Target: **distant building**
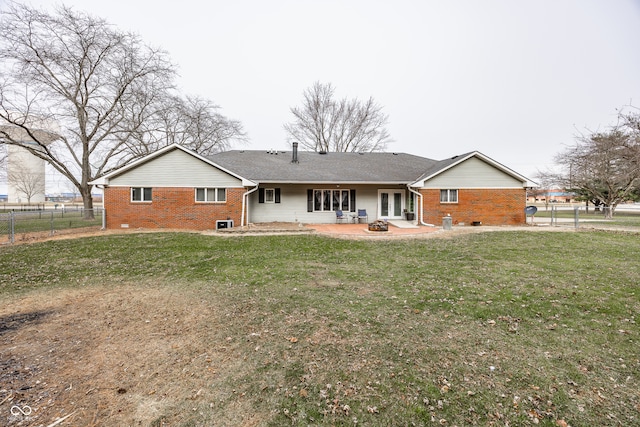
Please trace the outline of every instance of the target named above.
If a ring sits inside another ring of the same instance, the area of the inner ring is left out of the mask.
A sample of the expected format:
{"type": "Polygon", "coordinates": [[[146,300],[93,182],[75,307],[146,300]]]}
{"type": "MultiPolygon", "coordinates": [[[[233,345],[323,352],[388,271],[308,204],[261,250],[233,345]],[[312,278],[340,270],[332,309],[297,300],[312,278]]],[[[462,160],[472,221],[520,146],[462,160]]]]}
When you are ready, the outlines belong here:
{"type": "MultiPolygon", "coordinates": [[[[54,203],[82,203],[83,201],[81,195],[77,193],[73,193],[63,192],[65,193],[49,194],[46,195],[46,201],[54,203]]],[[[103,194],[101,193],[92,193],[92,196],[94,203],[102,203],[103,194]]]]}
{"type": "MultiPolygon", "coordinates": [[[[6,125],[0,128],[8,135],[9,139],[22,145],[7,144],[7,181],[8,203],[41,203],[45,201],[45,161],[32,154],[25,146],[39,151],[39,146],[26,131],[16,126],[6,125]]],[[[50,121],[31,117],[28,122],[39,141],[44,144],[49,144],[59,136],[53,131],[58,127],[50,121]]]]}
{"type": "Polygon", "coordinates": [[[530,193],[527,198],[528,203],[572,203],[577,202],[575,193],[568,192],[560,189],[552,189],[550,190],[536,190],[530,193]]]}
{"type": "Polygon", "coordinates": [[[45,161],[33,155],[26,149],[22,147],[13,145],[8,145],[7,166],[7,178],[8,202],[13,203],[41,203],[45,201],[45,161]]]}

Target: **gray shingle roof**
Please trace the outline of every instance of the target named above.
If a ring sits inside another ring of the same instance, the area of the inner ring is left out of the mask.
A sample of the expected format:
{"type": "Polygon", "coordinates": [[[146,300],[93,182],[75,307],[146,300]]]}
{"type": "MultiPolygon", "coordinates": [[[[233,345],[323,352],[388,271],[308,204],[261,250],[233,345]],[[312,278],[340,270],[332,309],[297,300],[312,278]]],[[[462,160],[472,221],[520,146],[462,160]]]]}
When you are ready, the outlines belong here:
{"type": "Polygon", "coordinates": [[[298,163],[292,163],[292,151],[231,150],[207,157],[214,163],[255,182],[310,183],[392,183],[405,184],[413,182],[440,163],[434,160],[404,153],[354,153],[332,152],[324,154],[316,152],[298,151],[298,163]]]}

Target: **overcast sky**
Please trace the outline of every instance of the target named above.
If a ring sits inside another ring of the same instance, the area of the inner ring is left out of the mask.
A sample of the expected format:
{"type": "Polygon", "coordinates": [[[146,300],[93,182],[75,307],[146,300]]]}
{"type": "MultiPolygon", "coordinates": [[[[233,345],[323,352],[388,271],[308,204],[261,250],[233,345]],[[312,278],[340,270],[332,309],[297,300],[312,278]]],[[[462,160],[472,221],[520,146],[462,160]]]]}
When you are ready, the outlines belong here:
{"type": "MultiPolygon", "coordinates": [[[[289,149],[283,125],[293,119],[289,108],[301,104],[303,91],[317,81],[334,85],[337,97],[374,98],[389,116],[388,129],[394,141],[387,149],[437,159],[476,150],[530,178],[552,164],[552,157],[573,141],[578,131],[601,129],[615,122],[617,109],[631,103],[640,108],[640,0],[461,0],[457,1],[397,0],[268,0],[203,1],[113,0],[68,0],[63,3],[103,18],[121,29],[138,33],[146,43],[166,50],[179,68],[181,91],[214,100],[221,108],[220,113],[242,122],[251,141],[244,149],[289,149]]],[[[29,4],[50,7],[51,1],[33,1],[29,4]]]]}

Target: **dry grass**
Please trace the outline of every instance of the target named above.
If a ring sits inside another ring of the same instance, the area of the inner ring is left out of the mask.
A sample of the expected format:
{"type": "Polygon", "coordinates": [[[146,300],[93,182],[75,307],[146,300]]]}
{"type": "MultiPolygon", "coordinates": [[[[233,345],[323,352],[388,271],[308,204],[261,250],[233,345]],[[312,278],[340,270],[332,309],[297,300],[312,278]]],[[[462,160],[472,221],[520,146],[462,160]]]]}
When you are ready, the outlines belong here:
{"type": "Polygon", "coordinates": [[[98,237],[8,248],[0,254],[0,266],[12,272],[2,276],[0,323],[0,421],[9,425],[46,425],[73,413],[62,425],[107,426],[450,425],[631,425],[640,418],[640,361],[637,350],[640,272],[635,261],[639,249],[636,235],[609,233],[517,233],[464,235],[457,238],[396,242],[357,242],[306,236],[273,236],[229,238],[196,235],[158,234],[98,237]],[[12,404],[35,408],[28,418],[8,412],[12,404]]]}

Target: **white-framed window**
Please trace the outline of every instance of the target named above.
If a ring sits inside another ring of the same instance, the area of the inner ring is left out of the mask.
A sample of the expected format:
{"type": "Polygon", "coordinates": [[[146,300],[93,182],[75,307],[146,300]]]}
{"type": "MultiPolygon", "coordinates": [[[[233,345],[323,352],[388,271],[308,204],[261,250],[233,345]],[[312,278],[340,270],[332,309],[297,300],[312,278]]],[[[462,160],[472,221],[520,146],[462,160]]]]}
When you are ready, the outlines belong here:
{"type": "Polygon", "coordinates": [[[261,203],[269,203],[269,204],[273,203],[277,204],[281,203],[281,188],[264,188],[260,187],[258,191],[258,202],[261,203]]]}
{"type": "Polygon", "coordinates": [[[265,188],[265,203],[275,203],[275,189],[273,188],[265,188]]]}
{"type": "Polygon", "coordinates": [[[440,190],[440,202],[443,203],[457,203],[458,201],[458,190],[456,189],[442,189],[444,190],[440,190]]]}
{"type": "Polygon", "coordinates": [[[195,198],[196,202],[226,202],[226,188],[195,188],[195,198]]]}
{"type": "Polygon", "coordinates": [[[131,202],[152,202],[152,188],[146,187],[131,187],[131,202]]]}
{"type": "Polygon", "coordinates": [[[351,196],[351,191],[348,189],[339,189],[335,190],[325,189],[313,189],[313,211],[335,211],[337,210],[350,211],[352,203],[351,196]]]}

